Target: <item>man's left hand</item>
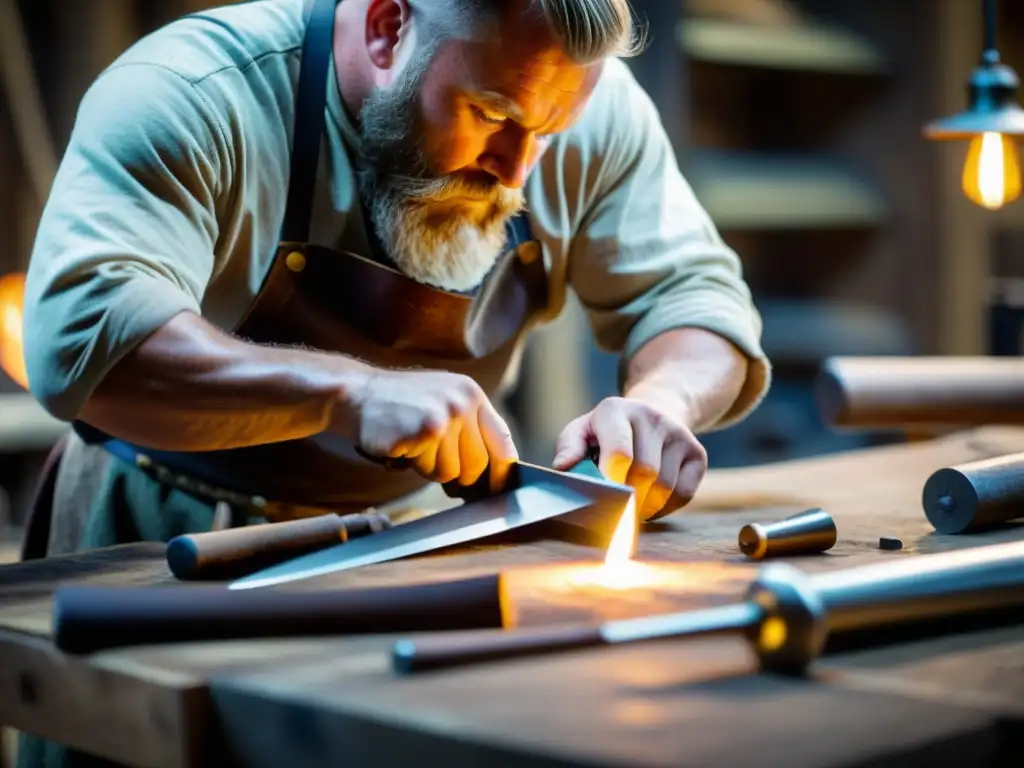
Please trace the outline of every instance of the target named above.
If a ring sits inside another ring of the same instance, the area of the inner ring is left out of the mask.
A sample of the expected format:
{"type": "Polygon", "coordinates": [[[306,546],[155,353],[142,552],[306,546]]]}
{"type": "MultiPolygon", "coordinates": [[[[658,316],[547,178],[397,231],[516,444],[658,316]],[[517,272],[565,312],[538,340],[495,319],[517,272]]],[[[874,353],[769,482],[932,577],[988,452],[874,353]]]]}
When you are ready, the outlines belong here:
{"type": "Polygon", "coordinates": [[[707,453],[688,426],[680,418],[639,400],[610,396],[590,412],[570,422],[562,432],[557,442],[554,469],[566,470],[586,457],[589,446],[596,446],[600,452],[599,468],[604,476],[613,481],[630,485],[635,491],[637,509],[641,520],[651,520],[676,511],[692,499],[707,470],[707,453]]]}

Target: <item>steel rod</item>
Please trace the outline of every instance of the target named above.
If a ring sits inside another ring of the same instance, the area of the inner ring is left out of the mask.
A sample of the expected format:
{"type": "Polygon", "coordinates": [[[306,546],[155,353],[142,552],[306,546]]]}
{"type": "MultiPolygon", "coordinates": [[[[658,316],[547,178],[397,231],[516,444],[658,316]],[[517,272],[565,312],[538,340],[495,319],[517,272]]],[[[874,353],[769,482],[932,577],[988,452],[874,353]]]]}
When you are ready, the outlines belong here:
{"type": "Polygon", "coordinates": [[[1012,609],[1024,616],[1024,541],[955,551],[807,576],[791,566],[780,563],[764,566],[748,592],[748,601],[704,610],[659,615],[586,626],[496,632],[472,637],[435,637],[420,641],[402,640],[393,647],[393,669],[400,674],[570,650],[575,648],[723,634],[742,635],[750,640],[764,670],[799,674],[821,654],[830,636],[942,619],[951,619],[1012,609]]]}

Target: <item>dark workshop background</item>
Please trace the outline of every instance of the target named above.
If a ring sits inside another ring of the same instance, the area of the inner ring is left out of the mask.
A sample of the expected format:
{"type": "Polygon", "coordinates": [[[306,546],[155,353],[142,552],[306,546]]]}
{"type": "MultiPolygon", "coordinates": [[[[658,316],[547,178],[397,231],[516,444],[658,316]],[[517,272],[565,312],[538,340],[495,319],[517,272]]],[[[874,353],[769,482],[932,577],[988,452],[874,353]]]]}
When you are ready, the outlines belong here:
{"type": "MultiPolygon", "coordinates": [[[[1012,285],[1024,274],[1024,201],[993,213],[967,202],[959,183],[966,145],[927,143],[920,134],[924,122],[964,108],[967,76],[979,57],[982,38],[981,3],[972,0],[635,0],[633,7],[651,23],[650,48],[631,64],[659,106],[687,177],[729,243],[739,252],[765,322],[764,344],[775,365],[775,383],[764,405],[741,426],[705,437],[713,466],[745,465],[852,448],[894,436],[830,432],[816,415],[809,384],[826,355],[1017,353],[1012,285]]],[[[78,101],[94,77],[135,39],[183,14],[221,3],[198,0],[0,0],[0,232],[0,274],[16,275],[25,269],[42,201],[73,122],[78,101]]],[[[524,457],[546,462],[561,425],[614,390],[616,360],[594,349],[582,316],[573,308],[535,339],[526,356],[521,387],[504,406],[514,421],[524,457]]],[[[46,449],[66,427],[47,417],[15,381],[5,375],[0,386],[0,530],[16,541],[27,495],[46,449]]],[[[1005,61],[1024,71],[1024,2],[1001,2],[999,42],[1005,61]]],[[[10,338],[17,326],[17,310],[0,309],[10,338]]]]}

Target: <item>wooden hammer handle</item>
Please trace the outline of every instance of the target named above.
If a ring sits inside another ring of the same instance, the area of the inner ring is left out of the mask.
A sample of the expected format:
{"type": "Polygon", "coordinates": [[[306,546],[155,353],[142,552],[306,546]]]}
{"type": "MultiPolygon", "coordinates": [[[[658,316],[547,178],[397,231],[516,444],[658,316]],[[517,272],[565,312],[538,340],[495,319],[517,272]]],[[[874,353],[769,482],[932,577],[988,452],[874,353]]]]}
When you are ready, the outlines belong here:
{"type": "Polygon", "coordinates": [[[284,561],[389,527],[391,522],[381,513],[371,511],[342,516],[331,514],[279,523],[268,523],[227,530],[179,536],[169,541],[166,552],[167,562],[173,574],[180,580],[222,580],[235,579],[284,561]]]}
{"type": "Polygon", "coordinates": [[[880,357],[833,357],[825,361],[815,383],[815,395],[822,418],[829,425],[858,428],[886,428],[979,426],[988,424],[1024,425],[1024,360],[1012,357],[967,356],[963,357],[880,357]]]}

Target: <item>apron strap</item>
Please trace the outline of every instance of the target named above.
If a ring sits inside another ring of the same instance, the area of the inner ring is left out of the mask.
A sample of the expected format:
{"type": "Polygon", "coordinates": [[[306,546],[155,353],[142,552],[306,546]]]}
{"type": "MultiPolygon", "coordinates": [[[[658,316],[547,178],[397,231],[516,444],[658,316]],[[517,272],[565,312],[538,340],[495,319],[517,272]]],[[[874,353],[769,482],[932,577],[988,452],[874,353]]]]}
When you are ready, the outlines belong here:
{"type": "Polygon", "coordinates": [[[338,0],[314,0],[310,19],[306,29],[297,92],[295,121],[290,163],[290,177],[284,218],[280,239],[285,242],[308,242],[311,224],[313,199],[319,162],[320,147],[325,121],[327,78],[333,47],[334,15],[338,0]]]}

